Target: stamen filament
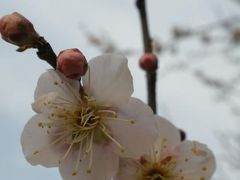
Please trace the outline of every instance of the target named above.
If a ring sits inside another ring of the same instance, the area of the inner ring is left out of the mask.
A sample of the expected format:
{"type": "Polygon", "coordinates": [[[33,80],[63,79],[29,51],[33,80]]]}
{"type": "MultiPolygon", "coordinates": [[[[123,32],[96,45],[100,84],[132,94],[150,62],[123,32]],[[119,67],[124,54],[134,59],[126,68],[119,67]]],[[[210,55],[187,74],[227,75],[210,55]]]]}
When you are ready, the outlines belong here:
{"type": "Polygon", "coordinates": [[[105,117],[105,119],[112,120],[123,121],[128,122],[132,124],[136,123],[135,122],[134,120],[129,119],[117,118],[119,117],[115,118],[109,117],[105,117]]]}
{"type": "Polygon", "coordinates": [[[59,164],[63,161],[65,160],[69,153],[72,148],[72,147],[74,143],[74,141],[72,141],[72,142],[67,150],[64,155],[59,161],[59,164]]]}
{"type": "Polygon", "coordinates": [[[54,141],[49,144],[48,144],[37,150],[32,153],[35,155],[42,151],[50,146],[51,146],[57,143],[69,135],[69,133],[66,133],[64,134],[58,138],[54,140],[54,141]]]}
{"type": "Polygon", "coordinates": [[[73,176],[76,175],[81,161],[83,161],[81,159],[82,147],[83,143],[84,142],[80,141],[79,146],[79,148],[77,160],[74,170],[72,174],[73,176]]]}
{"type": "Polygon", "coordinates": [[[103,128],[99,127],[100,130],[110,139],[120,148],[121,152],[124,152],[125,150],[125,148],[118,142],[105,130],[103,128]]]}
{"type": "Polygon", "coordinates": [[[89,158],[89,163],[87,171],[89,173],[91,173],[92,164],[93,160],[93,146],[92,148],[93,144],[94,131],[92,131],[90,140],[88,149],[86,150],[87,154],[89,152],[90,153],[89,158]]]}
{"type": "Polygon", "coordinates": [[[113,115],[114,118],[115,116],[116,118],[117,114],[115,111],[109,110],[98,110],[100,111],[96,111],[99,113],[109,115],[113,115]]]}

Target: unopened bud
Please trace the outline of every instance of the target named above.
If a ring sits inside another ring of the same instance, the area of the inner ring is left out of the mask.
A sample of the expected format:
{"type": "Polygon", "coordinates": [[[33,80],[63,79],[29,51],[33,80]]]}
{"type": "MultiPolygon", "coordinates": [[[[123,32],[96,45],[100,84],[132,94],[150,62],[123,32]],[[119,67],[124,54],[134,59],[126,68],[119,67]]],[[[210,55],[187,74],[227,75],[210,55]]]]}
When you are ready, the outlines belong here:
{"type": "Polygon", "coordinates": [[[64,50],[60,52],[57,58],[57,69],[61,72],[66,76],[73,79],[80,79],[81,77],[81,76],[85,75],[86,72],[88,68],[88,64],[86,59],[85,57],[78,49],[74,48],[75,49],[70,49],[64,50]]]}
{"type": "Polygon", "coordinates": [[[150,53],[145,53],[140,59],[139,63],[141,68],[144,70],[151,72],[157,70],[158,66],[157,58],[154,54],[150,53]]]}
{"type": "Polygon", "coordinates": [[[16,12],[12,13],[12,14],[4,16],[0,19],[0,32],[2,36],[2,39],[12,44],[19,46],[20,47],[16,50],[19,51],[23,51],[29,48],[36,48],[36,41],[38,41],[39,37],[32,24],[30,21],[20,14],[16,12]]]}

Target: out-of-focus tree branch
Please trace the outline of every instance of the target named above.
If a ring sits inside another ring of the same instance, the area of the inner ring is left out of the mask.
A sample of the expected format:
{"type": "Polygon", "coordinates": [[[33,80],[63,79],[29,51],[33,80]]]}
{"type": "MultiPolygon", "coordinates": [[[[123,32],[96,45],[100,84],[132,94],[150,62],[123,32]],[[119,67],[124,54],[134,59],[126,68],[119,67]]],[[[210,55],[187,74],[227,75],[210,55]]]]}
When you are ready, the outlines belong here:
{"type": "Polygon", "coordinates": [[[136,51],[135,49],[131,48],[120,49],[117,45],[118,44],[114,42],[108,34],[109,33],[94,34],[93,32],[86,30],[83,27],[81,30],[86,38],[89,44],[93,47],[97,49],[101,52],[106,53],[120,52],[126,55],[126,56],[130,56],[134,54],[136,54],[137,49],[136,51]]]}

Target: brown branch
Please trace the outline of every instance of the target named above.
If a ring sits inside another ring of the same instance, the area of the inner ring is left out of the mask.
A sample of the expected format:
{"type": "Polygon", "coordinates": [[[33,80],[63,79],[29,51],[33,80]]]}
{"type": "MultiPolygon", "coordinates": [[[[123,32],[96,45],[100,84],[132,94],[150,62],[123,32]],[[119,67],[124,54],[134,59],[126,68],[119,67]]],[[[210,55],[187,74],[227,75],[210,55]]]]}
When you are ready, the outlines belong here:
{"type": "Polygon", "coordinates": [[[52,48],[50,44],[42,37],[40,37],[39,41],[35,44],[37,44],[37,50],[38,48],[37,54],[39,58],[46,61],[55,69],[56,69],[56,61],[57,57],[52,48]]]}
{"type": "MultiPolygon", "coordinates": [[[[144,47],[144,52],[147,53],[152,53],[152,44],[150,35],[148,27],[147,15],[146,10],[145,0],[136,0],[136,5],[138,9],[140,17],[142,30],[143,39],[144,47]]],[[[149,107],[150,106],[153,110],[155,114],[156,112],[156,73],[157,75],[156,71],[152,72],[148,72],[146,73],[147,81],[148,100],[149,107]]]]}

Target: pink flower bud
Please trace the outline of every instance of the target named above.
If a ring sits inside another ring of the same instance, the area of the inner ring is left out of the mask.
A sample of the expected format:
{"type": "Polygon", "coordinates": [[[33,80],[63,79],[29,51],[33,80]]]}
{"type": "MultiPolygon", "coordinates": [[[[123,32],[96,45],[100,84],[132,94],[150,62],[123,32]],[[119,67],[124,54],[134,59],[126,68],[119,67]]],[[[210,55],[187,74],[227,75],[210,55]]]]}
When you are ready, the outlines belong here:
{"type": "Polygon", "coordinates": [[[39,39],[39,36],[35,30],[31,22],[23,16],[20,14],[16,12],[13,13],[5,16],[3,16],[0,20],[0,32],[2,36],[2,39],[12,44],[16,45],[20,47],[18,50],[19,51],[23,51],[28,48],[34,48],[35,46],[36,41],[39,39]]]}
{"type": "Polygon", "coordinates": [[[145,53],[140,59],[139,63],[141,68],[146,71],[147,71],[151,72],[156,70],[158,66],[157,58],[154,54],[150,53],[145,53]]]}
{"type": "Polygon", "coordinates": [[[85,57],[78,49],[74,48],[75,49],[70,49],[64,50],[60,52],[57,58],[57,69],[61,72],[66,76],[73,79],[80,79],[81,77],[81,76],[85,75],[86,72],[88,68],[88,64],[85,57]]]}

